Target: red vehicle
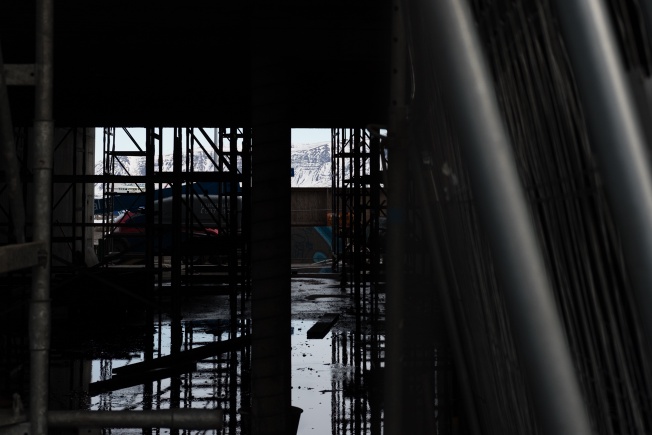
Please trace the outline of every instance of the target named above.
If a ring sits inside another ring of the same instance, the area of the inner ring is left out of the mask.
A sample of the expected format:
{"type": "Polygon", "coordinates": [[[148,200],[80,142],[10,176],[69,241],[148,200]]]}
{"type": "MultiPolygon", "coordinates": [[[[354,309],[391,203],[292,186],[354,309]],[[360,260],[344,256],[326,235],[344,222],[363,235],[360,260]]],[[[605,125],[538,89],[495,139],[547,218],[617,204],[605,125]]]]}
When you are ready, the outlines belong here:
{"type": "Polygon", "coordinates": [[[238,205],[234,222],[230,197],[215,195],[205,195],[182,199],[181,222],[181,227],[173,227],[172,222],[173,198],[165,198],[161,201],[163,212],[159,215],[158,211],[159,207],[155,207],[154,226],[153,230],[148,230],[147,223],[147,211],[143,208],[133,211],[126,211],[116,218],[116,225],[109,238],[113,252],[137,254],[144,255],[148,238],[152,237],[152,245],[156,254],[171,255],[173,248],[173,239],[174,231],[180,231],[181,239],[181,253],[196,262],[202,262],[212,254],[219,252],[219,243],[229,235],[234,234],[239,231],[241,220],[241,197],[237,197],[238,205]],[[187,207],[188,202],[192,203],[192,207],[187,207]]]}

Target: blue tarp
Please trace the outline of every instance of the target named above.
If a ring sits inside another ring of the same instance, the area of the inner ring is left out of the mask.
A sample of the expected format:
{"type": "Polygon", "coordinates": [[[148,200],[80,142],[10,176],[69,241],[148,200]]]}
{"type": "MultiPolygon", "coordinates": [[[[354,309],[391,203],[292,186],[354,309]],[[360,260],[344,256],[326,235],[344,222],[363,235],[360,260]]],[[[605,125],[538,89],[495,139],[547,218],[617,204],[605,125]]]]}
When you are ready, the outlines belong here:
{"type": "MultiPolygon", "coordinates": [[[[94,214],[101,214],[113,211],[114,216],[125,210],[135,211],[141,207],[145,207],[146,201],[146,194],[142,191],[137,193],[122,193],[111,198],[94,198],[94,214]],[[110,205],[112,198],[113,206],[110,205]]],[[[224,185],[228,188],[224,192],[219,192],[220,182],[199,182],[193,184],[193,191],[198,194],[204,194],[215,195],[229,193],[228,184],[224,185]]],[[[155,191],[155,200],[172,196],[172,188],[167,188],[155,191]]],[[[187,190],[187,184],[182,187],[182,194],[185,194],[187,190]]]]}

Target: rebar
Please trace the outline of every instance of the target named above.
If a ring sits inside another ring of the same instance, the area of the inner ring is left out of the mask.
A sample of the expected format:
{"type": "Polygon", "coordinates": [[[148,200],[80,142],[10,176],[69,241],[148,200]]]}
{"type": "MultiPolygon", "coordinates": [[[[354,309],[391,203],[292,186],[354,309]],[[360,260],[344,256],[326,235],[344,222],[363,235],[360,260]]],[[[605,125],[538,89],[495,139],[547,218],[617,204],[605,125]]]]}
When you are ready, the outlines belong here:
{"type": "Polygon", "coordinates": [[[649,347],[652,342],[652,294],[649,290],[652,286],[652,231],[649,226],[652,219],[652,177],[649,148],[643,131],[623,62],[606,7],[602,1],[585,2],[584,1],[556,1],[563,33],[570,51],[570,59],[576,74],[579,93],[586,115],[590,135],[595,147],[599,168],[604,177],[605,187],[622,241],[624,249],[624,256],[632,281],[649,347]]]}
{"type": "MultiPolygon", "coordinates": [[[[497,101],[489,68],[475,29],[470,9],[465,2],[451,1],[440,1],[432,5],[424,5],[420,13],[425,13],[432,28],[437,60],[435,71],[441,82],[445,104],[452,109],[452,116],[458,128],[462,153],[469,166],[469,174],[480,221],[487,235],[498,278],[505,291],[506,309],[513,326],[514,336],[532,395],[542,433],[561,433],[590,434],[591,429],[571,356],[535,232],[517,171],[510,139],[506,132],[497,101]],[[546,364],[549,360],[555,361],[554,365],[546,364]]],[[[410,15],[413,20],[418,19],[417,15],[410,15]]]]}

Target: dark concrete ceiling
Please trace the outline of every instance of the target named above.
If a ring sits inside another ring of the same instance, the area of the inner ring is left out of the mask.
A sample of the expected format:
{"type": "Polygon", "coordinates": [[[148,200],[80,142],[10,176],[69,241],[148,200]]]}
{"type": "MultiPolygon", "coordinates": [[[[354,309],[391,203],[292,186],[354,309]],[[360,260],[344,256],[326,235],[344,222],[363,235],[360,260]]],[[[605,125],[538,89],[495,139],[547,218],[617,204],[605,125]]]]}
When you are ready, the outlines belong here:
{"type": "MultiPolygon", "coordinates": [[[[252,123],[252,47],[269,36],[283,42],[274,49],[283,61],[283,75],[287,77],[287,116],[290,127],[344,127],[386,122],[389,98],[390,1],[381,0],[288,2],[188,0],[174,2],[121,0],[105,1],[70,0],[54,2],[54,119],[58,126],[246,126],[252,123]]],[[[34,62],[35,42],[34,0],[1,0],[0,5],[0,36],[5,64],[34,62]]],[[[33,88],[10,86],[13,122],[28,125],[33,123],[33,88]]]]}

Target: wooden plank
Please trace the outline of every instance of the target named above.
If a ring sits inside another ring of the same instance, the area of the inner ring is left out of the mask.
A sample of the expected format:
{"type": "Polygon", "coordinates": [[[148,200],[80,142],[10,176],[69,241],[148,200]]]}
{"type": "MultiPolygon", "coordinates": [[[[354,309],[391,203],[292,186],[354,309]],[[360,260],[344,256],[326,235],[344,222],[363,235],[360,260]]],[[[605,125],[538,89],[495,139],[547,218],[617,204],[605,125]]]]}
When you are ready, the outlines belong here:
{"type": "Polygon", "coordinates": [[[320,339],[325,337],[333,326],[339,319],[339,314],[331,313],[322,315],[320,319],[307,331],[307,338],[312,339],[320,339]]]}
{"type": "Polygon", "coordinates": [[[89,384],[89,395],[93,396],[107,392],[125,388],[181,374],[195,371],[197,361],[205,359],[230,351],[235,351],[250,344],[250,336],[246,336],[233,339],[212,343],[175,354],[161,357],[153,360],[133,364],[113,369],[113,378],[89,384]]]}
{"type": "Polygon", "coordinates": [[[188,362],[194,362],[215,356],[226,352],[239,350],[244,347],[250,344],[250,336],[236,337],[238,338],[220,341],[201,346],[174,354],[160,357],[150,361],[145,361],[124,366],[112,369],[113,374],[139,373],[161,368],[169,367],[188,362]]]}
{"type": "Polygon", "coordinates": [[[196,362],[187,361],[182,363],[178,363],[174,366],[153,368],[136,373],[130,373],[114,376],[110,379],[94,382],[89,384],[89,396],[95,396],[104,393],[143,384],[143,383],[156,381],[162,379],[186,373],[190,373],[196,371],[196,362]]]}

